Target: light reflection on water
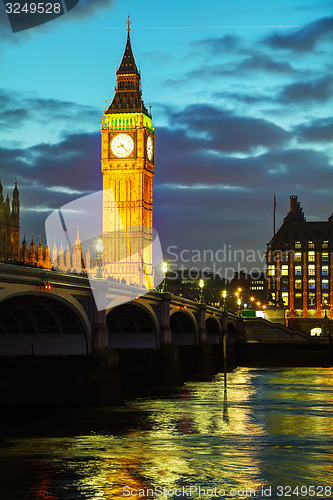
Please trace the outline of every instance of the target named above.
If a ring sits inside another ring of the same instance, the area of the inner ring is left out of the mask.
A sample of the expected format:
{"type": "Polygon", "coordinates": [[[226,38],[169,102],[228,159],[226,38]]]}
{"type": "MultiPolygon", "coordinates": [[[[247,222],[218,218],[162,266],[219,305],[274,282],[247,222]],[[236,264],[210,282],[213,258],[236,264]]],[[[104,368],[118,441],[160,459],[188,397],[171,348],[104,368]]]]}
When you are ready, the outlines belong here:
{"type": "MultiPolygon", "coordinates": [[[[194,486],[205,488],[223,488],[227,493],[233,488],[239,489],[254,488],[259,499],[262,485],[280,485],[303,486],[332,484],[333,472],[333,406],[332,402],[333,368],[250,369],[242,368],[228,375],[228,391],[223,390],[223,375],[210,382],[189,383],[168,397],[134,400],[119,408],[106,410],[118,423],[116,432],[104,431],[100,428],[84,435],[63,438],[45,437],[12,440],[12,447],[0,451],[0,480],[1,500],[49,500],[72,499],[105,500],[125,498],[154,498],[150,495],[123,496],[123,486],[138,490],[157,487],[174,488],[194,486]]],[[[179,496],[174,498],[199,498],[198,492],[186,497],[179,496]]],[[[227,496],[223,498],[246,498],[241,495],[227,496]]],[[[270,498],[279,498],[273,493],[270,498]]],[[[84,411],[79,418],[84,419],[84,411]]]]}

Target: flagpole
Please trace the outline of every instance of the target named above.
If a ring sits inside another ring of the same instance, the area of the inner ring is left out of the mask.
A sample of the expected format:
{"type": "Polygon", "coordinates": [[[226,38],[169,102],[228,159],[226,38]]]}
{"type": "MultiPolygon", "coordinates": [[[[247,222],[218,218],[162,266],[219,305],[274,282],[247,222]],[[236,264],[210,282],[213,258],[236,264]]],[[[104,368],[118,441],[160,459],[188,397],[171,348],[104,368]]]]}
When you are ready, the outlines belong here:
{"type": "Polygon", "coordinates": [[[274,202],[273,217],[273,221],[274,237],[275,235],[275,217],[276,207],[276,203],[275,192],[274,194],[274,202]]]}

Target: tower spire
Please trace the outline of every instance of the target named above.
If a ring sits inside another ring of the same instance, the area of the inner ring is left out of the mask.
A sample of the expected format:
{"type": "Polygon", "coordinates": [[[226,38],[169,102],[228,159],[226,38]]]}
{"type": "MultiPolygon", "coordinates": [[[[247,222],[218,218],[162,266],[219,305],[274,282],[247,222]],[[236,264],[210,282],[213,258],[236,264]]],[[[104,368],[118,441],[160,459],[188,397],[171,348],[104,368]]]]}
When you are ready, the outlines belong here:
{"type": "Polygon", "coordinates": [[[121,62],[116,72],[116,85],[114,98],[105,113],[105,115],[123,112],[130,113],[139,113],[143,112],[146,116],[150,117],[149,113],[143,102],[142,96],[140,71],[139,71],[135,61],[131,45],[130,32],[131,22],[128,16],[127,27],[127,37],[125,49],[121,62]]]}
{"type": "Polygon", "coordinates": [[[124,74],[128,74],[128,75],[132,74],[139,75],[139,72],[137,68],[132,50],[131,44],[130,33],[130,26],[131,22],[128,18],[127,25],[128,23],[127,34],[127,38],[126,45],[123,57],[119,67],[116,73],[117,75],[124,74]]]}

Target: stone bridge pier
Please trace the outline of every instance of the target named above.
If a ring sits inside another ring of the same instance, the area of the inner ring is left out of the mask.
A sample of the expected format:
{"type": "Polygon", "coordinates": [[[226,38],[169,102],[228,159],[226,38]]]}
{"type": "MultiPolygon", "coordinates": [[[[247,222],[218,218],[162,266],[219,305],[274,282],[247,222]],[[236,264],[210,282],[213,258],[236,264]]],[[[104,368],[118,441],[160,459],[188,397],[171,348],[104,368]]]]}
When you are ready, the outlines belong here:
{"type": "Polygon", "coordinates": [[[118,356],[120,376],[125,393],[137,392],[143,387],[159,385],[177,385],[189,379],[204,379],[224,369],[224,355],[228,356],[228,369],[234,368],[234,358],[235,334],[237,326],[237,317],[224,315],[222,311],[202,303],[198,303],[174,296],[169,293],[150,292],[131,301],[107,310],[99,311],[95,308],[93,316],[92,333],[93,357],[103,352],[105,358],[118,356]]]}

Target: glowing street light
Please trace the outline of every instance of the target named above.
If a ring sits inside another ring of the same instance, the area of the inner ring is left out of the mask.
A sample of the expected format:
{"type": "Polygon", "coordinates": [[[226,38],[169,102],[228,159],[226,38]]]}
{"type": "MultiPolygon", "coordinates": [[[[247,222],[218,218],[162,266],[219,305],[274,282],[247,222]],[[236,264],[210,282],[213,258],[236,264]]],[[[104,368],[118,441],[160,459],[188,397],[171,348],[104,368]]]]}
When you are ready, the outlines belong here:
{"type": "Polygon", "coordinates": [[[204,287],[204,280],[202,279],[200,279],[199,282],[200,293],[199,300],[202,304],[203,303],[204,295],[203,291],[204,287]]]}
{"type": "Polygon", "coordinates": [[[241,316],[241,302],[242,302],[241,298],[238,298],[237,301],[239,312],[239,316],[241,316]]]}
{"type": "Polygon", "coordinates": [[[226,303],[227,291],[225,290],[222,291],[223,305],[223,311],[226,312],[226,303]]]}
{"type": "Polygon", "coordinates": [[[166,279],[166,274],[168,270],[168,267],[167,262],[164,261],[162,265],[162,271],[164,275],[164,278],[162,288],[162,292],[166,292],[167,288],[166,279]]]}

